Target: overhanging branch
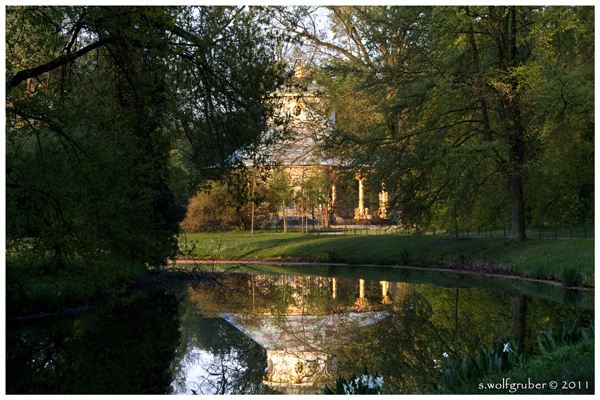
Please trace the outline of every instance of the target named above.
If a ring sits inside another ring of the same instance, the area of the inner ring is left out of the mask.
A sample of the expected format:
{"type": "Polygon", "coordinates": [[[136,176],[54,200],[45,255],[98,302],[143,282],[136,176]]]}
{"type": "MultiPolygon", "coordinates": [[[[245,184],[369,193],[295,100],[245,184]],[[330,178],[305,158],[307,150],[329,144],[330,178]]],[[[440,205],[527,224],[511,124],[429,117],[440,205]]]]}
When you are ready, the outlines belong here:
{"type": "Polygon", "coordinates": [[[113,38],[104,38],[76,52],[61,56],[43,65],[30,69],[19,71],[10,82],[7,79],[7,92],[29,78],[37,77],[42,74],[53,70],[61,66],[73,61],[89,52],[94,50],[100,47],[113,42],[113,38]]]}

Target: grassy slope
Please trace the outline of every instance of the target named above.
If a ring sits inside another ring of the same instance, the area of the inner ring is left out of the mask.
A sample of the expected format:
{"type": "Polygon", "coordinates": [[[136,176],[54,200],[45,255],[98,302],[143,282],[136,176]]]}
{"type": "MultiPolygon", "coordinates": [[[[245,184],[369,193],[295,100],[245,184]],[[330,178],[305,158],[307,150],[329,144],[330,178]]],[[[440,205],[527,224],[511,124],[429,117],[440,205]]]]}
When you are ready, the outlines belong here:
{"type": "Polygon", "coordinates": [[[316,261],[342,260],[350,264],[409,265],[413,266],[467,263],[494,265],[518,272],[524,276],[537,279],[549,279],[560,280],[561,270],[573,267],[577,268],[585,275],[584,286],[594,286],[594,240],[530,239],[523,243],[509,244],[502,238],[475,238],[435,245],[433,241],[439,241],[440,236],[367,235],[347,235],[260,233],[253,235],[246,233],[189,233],[181,237],[180,242],[184,255],[190,257],[226,259],[255,259],[306,258],[316,261]]]}

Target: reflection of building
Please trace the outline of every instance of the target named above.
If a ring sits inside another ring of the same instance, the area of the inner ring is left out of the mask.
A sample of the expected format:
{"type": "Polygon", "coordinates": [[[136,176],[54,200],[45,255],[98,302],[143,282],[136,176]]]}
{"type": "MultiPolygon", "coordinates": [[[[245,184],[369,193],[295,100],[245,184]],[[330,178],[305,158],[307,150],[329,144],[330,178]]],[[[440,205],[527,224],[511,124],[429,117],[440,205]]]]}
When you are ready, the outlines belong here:
{"type": "Polygon", "coordinates": [[[235,274],[236,278],[228,282],[228,290],[219,285],[213,287],[219,294],[196,286],[190,289],[204,312],[218,314],[266,350],[267,359],[263,384],[270,388],[288,393],[314,393],[317,388],[335,380],[337,356],[342,345],[361,333],[366,326],[373,324],[386,316],[390,306],[390,301],[396,302],[404,297],[403,285],[384,281],[357,280],[344,278],[285,275],[257,274],[235,274]]]}
{"type": "Polygon", "coordinates": [[[356,301],[355,304],[358,306],[365,306],[369,304],[368,300],[365,297],[365,282],[362,278],[359,281],[359,296],[356,301]]]}
{"type": "Polygon", "coordinates": [[[375,323],[386,316],[386,312],[365,312],[326,315],[260,316],[241,314],[219,314],[225,319],[267,350],[268,363],[267,374],[263,383],[288,393],[301,393],[304,389],[314,393],[314,387],[336,380],[336,352],[341,344],[360,333],[362,327],[375,323]]]}

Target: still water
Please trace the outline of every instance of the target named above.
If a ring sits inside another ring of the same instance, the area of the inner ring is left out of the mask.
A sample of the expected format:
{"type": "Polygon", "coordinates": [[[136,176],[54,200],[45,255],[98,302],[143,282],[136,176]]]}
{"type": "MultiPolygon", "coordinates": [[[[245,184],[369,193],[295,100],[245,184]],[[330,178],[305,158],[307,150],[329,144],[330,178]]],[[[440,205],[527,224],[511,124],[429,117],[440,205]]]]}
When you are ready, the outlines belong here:
{"type": "Polygon", "coordinates": [[[382,376],[389,387],[404,393],[433,392],[436,382],[436,359],[460,357],[514,338],[521,340],[529,352],[537,348],[537,336],[551,326],[578,323],[586,326],[594,319],[593,294],[571,292],[547,285],[500,278],[483,279],[447,272],[418,271],[399,268],[364,269],[351,267],[312,268],[309,274],[298,268],[275,266],[253,266],[241,268],[176,290],[155,290],[136,293],[95,309],[74,315],[8,322],[6,337],[7,393],[204,394],[265,394],[269,393],[310,394],[317,392],[338,376],[361,375],[366,367],[370,374],[382,376]]]}

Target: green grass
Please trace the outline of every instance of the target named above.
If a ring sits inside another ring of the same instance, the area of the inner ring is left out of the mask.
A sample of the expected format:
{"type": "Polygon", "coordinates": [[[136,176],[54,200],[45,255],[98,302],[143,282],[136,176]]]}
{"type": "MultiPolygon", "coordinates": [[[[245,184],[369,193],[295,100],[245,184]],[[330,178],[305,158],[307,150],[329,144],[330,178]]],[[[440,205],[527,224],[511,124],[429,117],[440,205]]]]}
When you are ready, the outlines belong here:
{"type": "Polygon", "coordinates": [[[384,235],[380,234],[342,235],[284,233],[228,233],[189,233],[179,238],[183,257],[250,260],[304,259],[326,263],[335,253],[335,259],[351,264],[406,265],[414,266],[469,263],[476,265],[495,266],[499,268],[520,273],[523,277],[560,281],[564,271],[574,268],[581,272],[581,285],[589,287],[594,286],[594,240],[531,239],[520,243],[507,243],[506,239],[498,237],[486,238],[482,237],[452,242],[439,236],[425,235],[384,235]]]}

